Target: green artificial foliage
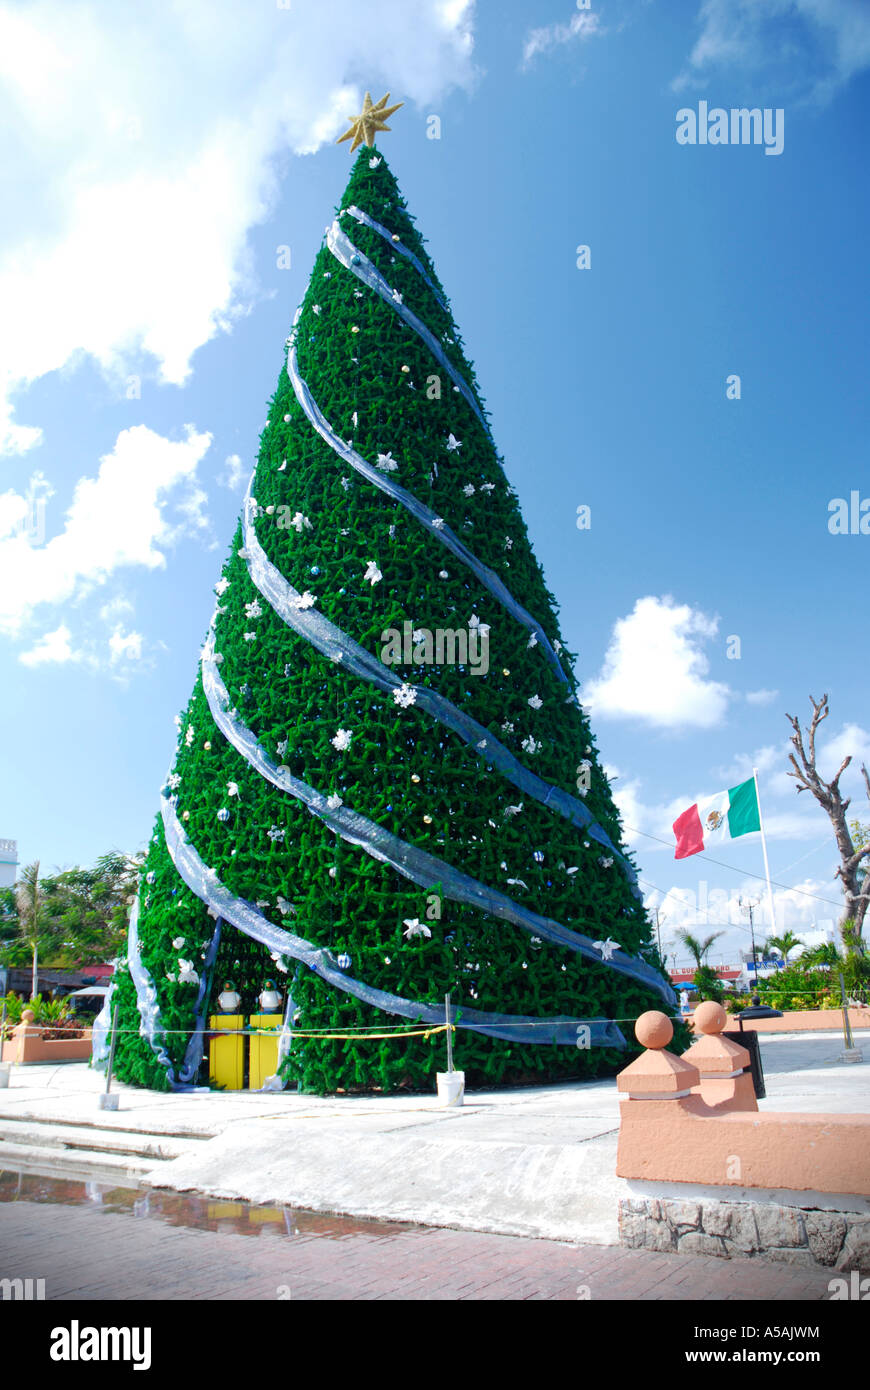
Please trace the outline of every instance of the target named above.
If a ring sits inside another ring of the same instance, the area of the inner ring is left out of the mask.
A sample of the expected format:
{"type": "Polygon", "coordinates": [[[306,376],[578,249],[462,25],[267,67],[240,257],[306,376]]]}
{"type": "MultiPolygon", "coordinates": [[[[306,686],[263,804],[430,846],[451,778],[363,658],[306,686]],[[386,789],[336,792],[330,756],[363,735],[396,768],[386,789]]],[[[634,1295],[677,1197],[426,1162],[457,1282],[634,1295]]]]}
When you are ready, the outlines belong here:
{"type": "MultiPolygon", "coordinates": [[[[357,643],[381,660],[387,630],[490,628],[488,674],[475,673],[472,664],[429,664],[420,648],[396,672],[411,686],[432,688],[492,732],[522,763],[554,786],[578,797],[624,856],[620,822],[585,714],[573,696],[572,655],[561,646],[557,609],[530,544],[517,499],[487,432],[418,334],[323,246],[316,259],[296,331],[299,369],[320,411],[341,438],[435,512],[502,581],[555,645],[570,684],[561,683],[538,643],[426,526],[346,464],[310,425],[282,368],[263,431],[253,486],[258,541],[288,582],[357,643]],[[579,794],[582,763],[589,763],[588,789],[579,794]]],[[[301,803],[262,777],[218,731],[198,677],[182,718],[169,788],[195,851],[221,882],[279,926],[350,961],[347,973],[368,985],[436,1006],[449,991],[455,1005],[510,1014],[620,1019],[630,1050],[511,1043],[458,1027],[453,1050],[470,1086],[610,1075],[634,1055],[633,1020],[646,1009],[664,1007],[661,996],[615,970],[409,880],[334,833],[301,803]],[[430,933],[406,934],[416,920],[430,933]]],[[[240,525],[216,588],[215,650],[231,703],[273,762],[409,843],[567,927],[647,960],[661,970],[646,916],[621,862],[557,812],[522,794],[477,751],[412,702],[407,707],[323,655],[276,614],[250,578],[240,525]],[[332,743],[340,728],[352,735],[343,751],[332,743]]],[[[298,1030],[363,1034],[350,1039],[296,1038],[286,1064],[286,1078],[306,1091],[430,1089],[445,1064],[444,1037],[365,1040],[365,1033],[415,1026],[345,994],[293,959],[272,960],[266,949],[225,923],[210,997],[232,978],[248,1011],[269,975],[292,993],[298,1030]]],[[[200,969],[215,923],[203,903],[186,887],[170,859],[159,816],[139,888],[141,958],[156,986],[167,1053],[176,1069],[184,1055],[198,992],[178,960],[200,969]]],[[[444,347],[452,363],[476,392],[475,377],[450,314],[411,262],[375,231],[341,212],[340,226],[444,347]]],[[[340,207],[356,206],[387,227],[420,260],[442,299],[437,277],[392,174],[377,150],[361,149],[340,207]]],[[[118,977],[121,1033],[115,1063],[120,1079],[165,1088],[165,1070],[141,1036],[133,981],[122,963],[118,977]]]]}

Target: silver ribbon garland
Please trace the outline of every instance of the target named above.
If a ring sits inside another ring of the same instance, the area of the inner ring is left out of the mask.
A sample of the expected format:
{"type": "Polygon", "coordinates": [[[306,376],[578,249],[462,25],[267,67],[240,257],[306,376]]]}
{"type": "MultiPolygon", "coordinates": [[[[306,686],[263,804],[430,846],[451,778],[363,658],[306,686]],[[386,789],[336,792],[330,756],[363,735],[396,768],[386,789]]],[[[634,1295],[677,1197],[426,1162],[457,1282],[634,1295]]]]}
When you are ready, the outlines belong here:
{"type": "Polygon", "coordinates": [[[413,265],[422,279],[431,291],[439,306],[446,312],[448,311],[447,303],[429,276],[419,258],[384,226],[358,207],[352,205],[343,211],[380,235],[390,245],[391,249],[399,254],[413,265]]]}
{"type": "Polygon", "coordinates": [[[201,1064],[203,1056],[203,1036],[205,1025],[205,1011],[211,990],[211,978],[218,952],[221,936],[222,919],[218,918],[199,975],[199,986],[195,1009],[195,1026],[187,1046],[183,1063],[179,1072],[179,1081],[183,1084],[193,1083],[201,1064]]]}
{"type": "MultiPolygon", "coordinates": [[[[229,707],[229,694],[221,678],[211,648],[213,637],[210,633],[202,657],[203,688],[217,728],[251,767],[277,788],[295,797],[342,839],[358,847],[380,862],[387,863],[404,877],[426,889],[441,885],[444,896],[506,921],[534,935],[601,963],[602,956],[594,941],[528,909],[511,898],[399,838],[361,814],[344,806],[330,807],[327,797],[283,768],[276,766],[251,731],[229,707]]],[[[620,950],[605,961],[611,968],[660,993],[667,1003],[676,1003],[673,991],[651,966],[620,950]]]]}
{"type": "Polygon", "coordinates": [[[561,682],[567,685],[568,679],[546,634],[535,618],[516,601],[504,583],[494,571],[480,561],[441,518],[412,494],[371,465],[334,431],[315,402],[307,383],[299,372],[296,339],[301,306],[295,317],[288,344],[287,372],[297,400],[311,425],[337,455],[382,492],[401,505],[428,529],[457,559],[471,570],[484,586],[515,620],[535,635],[544,654],[561,682]]]}
{"type": "MultiPolygon", "coordinates": [[[[128,930],[127,957],[129,971],[134,985],[140,1019],[139,1035],[148,1043],[166,1073],[168,1083],[174,1092],[187,1092],[196,1089],[192,1084],[202,1060],[202,1043],[211,972],[217,955],[221,931],[219,918],[208,947],[199,981],[194,1027],[185,1052],[185,1056],[177,1078],[161,1038],[166,1035],[160,1019],[160,1007],[154,982],[142,959],[138,935],[139,900],[137,895],[131,909],[128,930]]],[[[94,1023],[92,1037],[92,1065],[100,1069],[105,1069],[111,1040],[112,1000],[116,986],[113,980],[101,1011],[94,1023]]]]}
{"type": "Polygon", "coordinates": [[[393,289],[368,258],[364,256],[342,230],[336,218],[327,231],[326,238],[328,248],[334,257],[361,281],[378,294],[421,339],[467,401],[490,441],[492,437],[488,424],[473,392],[457,369],[452,364],[435,336],[419,317],[403,304],[397,291],[393,289]]]}
{"type": "MultiPolygon", "coordinates": [[[[406,684],[387,667],[314,608],[300,609],[300,594],[268,558],[257,536],[253,521],[254,505],[249,486],[243,510],[243,534],[247,565],[252,583],[284,622],[324,655],[356,676],[389,693],[406,684]]],[[[616,848],[582,802],[531,772],[487,729],[436,692],[424,686],[414,686],[416,705],[457,735],[485,761],[495,767],[515,787],[543,805],[558,812],[574,825],[582,829],[618,859],[636,896],[640,896],[633,867],[616,848]]]]}
{"type": "Polygon", "coordinates": [[[174,1070],[161,1038],[166,1036],[160,1018],[160,1007],[154,982],[142,960],[138,936],[139,901],[138,895],[132,906],[128,934],[128,968],[136,990],[137,1004],[140,1016],[140,1036],[146,1040],[166,1072],[168,1082],[173,1090],[179,1089],[174,1070]]]}
{"type": "Polygon", "coordinates": [[[112,980],[105,997],[104,1004],[92,1026],[92,1043],[91,1066],[100,1070],[104,1070],[108,1060],[112,1019],[112,1002],[116,986],[112,980]]]}
{"type": "MultiPolygon", "coordinates": [[[[161,808],[167,847],[177,872],[190,889],[218,915],[274,953],[292,957],[316,972],[326,983],[383,1011],[426,1023],[443,1024],[446,1020],[445,1007],[410,1000],[366,985],[341,970],[331,952],[273,924],[254,905],[234,895],[206,865],[187,836],[175,812],[174,799],[163,797],[161,808]]],[[[581,1044],[625,1048],[626,1042],[617,1024],[609,1019],[575,1019],[559,1016],[549,1019],[488,1013],[462,1007],[451,1009],[450,1021],[463,1028],[511,1041],[577,1046],[581,1028],[590,1030],[581,1044]]]]}

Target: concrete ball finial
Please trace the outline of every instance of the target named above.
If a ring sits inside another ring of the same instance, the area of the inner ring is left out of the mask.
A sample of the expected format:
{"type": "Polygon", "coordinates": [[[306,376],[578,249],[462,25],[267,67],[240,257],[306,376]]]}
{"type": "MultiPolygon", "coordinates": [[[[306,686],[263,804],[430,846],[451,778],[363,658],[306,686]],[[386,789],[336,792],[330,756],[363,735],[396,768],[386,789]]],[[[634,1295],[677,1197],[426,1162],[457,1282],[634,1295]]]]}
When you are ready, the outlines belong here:
{"type": "Polygon", "coordinates": [[[693,1018],[694,1025],[697,1032],[705,1034],[721,1034],[727,1025],[728,1017],[725,1009],[719,1004],[714,1001],[708,1000],[699,1004],[694,1011],[693,1018]]]}
{"type": "Polygon", "coordinates": [[[660,1050],[666,1048],[673,1037],[673,1026],[669,1017],[660,1011],[649,1011],[639,1016],[635,1024],[635,1034],[638,1042],[643,1046],[651,1050],[660,1050]]]}
{"type": "Polygon", "coordinates": [[[21,1017],[22,1022],[28,1025],[32,1024],[35,1019],[35,1012],[31,1009],[27,1008],[22,1011],[21,1017]]]}

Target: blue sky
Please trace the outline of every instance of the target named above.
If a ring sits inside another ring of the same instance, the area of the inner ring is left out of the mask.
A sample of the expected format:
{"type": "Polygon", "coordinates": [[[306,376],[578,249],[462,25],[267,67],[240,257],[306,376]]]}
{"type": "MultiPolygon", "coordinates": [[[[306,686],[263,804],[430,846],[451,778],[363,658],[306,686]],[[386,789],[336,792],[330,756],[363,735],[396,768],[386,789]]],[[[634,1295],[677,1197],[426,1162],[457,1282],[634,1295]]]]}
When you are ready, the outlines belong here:
{"type": "Polygon", "coordinates": [[[673,861],[669,824],[685,806],[760,769],[779,924],[801,931],[838,916],[834,845],[826,817],[787,779],[787,711],[807,715],[809,694],[831,693],[823,767],[854,755],[845,779],[859,817],[870,819],[857,768],[870,758],[862,614],[870,536],[829,534],[829,501],[870,492],[866,334],[868,210],[866,167],[870,9],[859,0],[707,0],[691,4],[613,0],[582,9],[564,0],[380,0],[247,6],[200,0],[136,7],[0,3],[0,107],[5,215],[0,235],[0,649],[3,658],[0,835],[18,838],[21,859],[65,866],[146,841],[212,605],[211,589],[229,543],[294,308],[349,169],[348,147],[332,144],[367,89],[406,102],[382,142],[449,294],[561,618],[647,891],[670,931],[680,923],[728,933],[714,953],[730,959],[749,939],[724,895],[763,896],[758,835],[729,844],[711,861],[673,861]],[[783,110],[783,146],[677,144],[677,111],[711,107],[783,110]],[[725,398],[729,375],[740,375],[740,400],[725,398]],[[577,269],[577,246],[590,246],[590,269],[577,269]],[[576,528],[579,505],[591,507],[591,528],[576,528]],[[290,246],[291,269],[278,268],[280,246],[290,246]]]}

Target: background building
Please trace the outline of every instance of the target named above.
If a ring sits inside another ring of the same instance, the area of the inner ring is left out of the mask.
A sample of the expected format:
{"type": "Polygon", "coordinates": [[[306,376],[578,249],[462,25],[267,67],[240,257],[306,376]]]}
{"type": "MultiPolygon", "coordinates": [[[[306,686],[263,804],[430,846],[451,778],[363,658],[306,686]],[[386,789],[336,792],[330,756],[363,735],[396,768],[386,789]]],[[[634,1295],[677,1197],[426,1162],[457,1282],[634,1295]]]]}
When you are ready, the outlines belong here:
{"type": "Polygon", "coordinates": [[[16,880],[18,863],[17,841],[9,839],[0,839],[0,887],[11,887],[16,880]]]}

